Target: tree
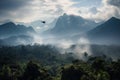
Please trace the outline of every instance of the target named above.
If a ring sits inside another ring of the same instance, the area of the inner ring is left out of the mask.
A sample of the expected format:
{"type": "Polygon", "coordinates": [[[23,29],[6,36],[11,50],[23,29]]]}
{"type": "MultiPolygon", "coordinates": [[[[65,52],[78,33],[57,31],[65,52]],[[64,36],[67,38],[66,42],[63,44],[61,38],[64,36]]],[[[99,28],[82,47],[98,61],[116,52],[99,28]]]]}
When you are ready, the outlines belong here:
{"type": "Polygon", "coordinates": [[[12,76],[10,67],[6,65],[4,65],[1,72],[0,76],[0,80],[12,80],[12,77],[10,76],[12,76]]]}
{"type": "Polygon", "coordinates": [[[27,66],[24,73],[23,72],[23,76],[22,79],[25,80],[53,80],[51,78],[45,69],[39,68],[41,67],[37,64],[31,61],[27,64],[27,66]]]}
{"type": "Polygon", "coordinates": [[[82,70],[78,69],[73,66],[68,67],[70,68],[64,69],[63,67],[62,73],[61,80],[80,80],[80,79],[83,75],[84,74],[82,70]]]}

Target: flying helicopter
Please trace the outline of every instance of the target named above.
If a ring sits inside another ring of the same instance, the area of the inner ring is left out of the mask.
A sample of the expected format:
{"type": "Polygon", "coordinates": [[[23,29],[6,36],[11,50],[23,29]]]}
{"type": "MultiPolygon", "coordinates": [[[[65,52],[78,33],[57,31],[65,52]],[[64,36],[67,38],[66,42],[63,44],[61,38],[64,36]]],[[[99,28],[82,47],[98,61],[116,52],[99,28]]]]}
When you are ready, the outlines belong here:
{"type": "Polygon", "coordinates": [[[44,24],[47,22],[45,21],[40,21],[44,24]]]}

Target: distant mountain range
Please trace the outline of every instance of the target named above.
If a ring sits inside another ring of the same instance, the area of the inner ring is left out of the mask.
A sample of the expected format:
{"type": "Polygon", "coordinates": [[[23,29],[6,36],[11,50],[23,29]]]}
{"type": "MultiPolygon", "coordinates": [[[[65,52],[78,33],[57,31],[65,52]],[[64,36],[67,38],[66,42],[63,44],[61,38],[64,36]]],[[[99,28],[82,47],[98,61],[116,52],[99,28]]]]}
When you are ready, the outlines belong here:
{"type": "Polygon", "coordinates": [[[100,43],[105,44],[120,44],[120,19],[118,19],[114,17],[110,18],[109,20],[102,24],[91,30],[87,32],[87,36],[89,40],[93,43],[97,43],[102,44],[100,43]]]}
{"type": "Polygon", "coordinates": [[[32,26],[32,27],[36,32],[41,33],[49,29],[54,27],[57,21],[57,18],[51,20],[47,20],[46,19],[44,24],[43,22],[44,20],[37,20],[30,22],[26,23],[22,22],[16,22],[16,24],[21,24],[27,26],[32,26]]]}
{"type": "Polygon", "coordinates": [[[93,21],[88,20],[81,18],[83,17],[72,15],[67,15],[65,12],[63,15],[59,17],[57,21],[55,26],[51,29],[47,31],[46,32],[46,33],[51,34],[57,36],[70,36],[83,33],[86,32],[91,29],[97,26],[98,24],[93,21]]]}
{"type": "Polygon", "coordinates": [[[0,40],[0,45],[14,46],[19,45],[25,45],[32,44],[33,40],[33,37],[32,36],[24,35],[21,35],[17,36],[12,36],[7,38],[1,39],[0,40]]]}
{"type": "Polygon", "coordinates": [[[33,42],[31,41],[33,40],[31,35],[29,34],[35,34],[36,33],[32,27],[27,27],[23,25],[17,25],[12,22],[10,22],[0,25],[0,45],[11,45],[26,44],[33,42]]]}
{"type": "MultiPolygon", "coordinates": [[[[56,40],[59,39],[70,39],[76,41],[82,37],[86,37],[91,44],[120,44],[120,19],[118,19],[114,17],[111,18],[105,22],[101,24],[102,23],[96,23],[93,21],[88,20],[84,19],[83,18],[79,16],[71,15],[63,14],[65,15],[60,16],[56,22],[55,26],[44,32],[43,33],[43,34],[47,34],[47,36],[43,35],[42,36],[46,38],[44,39],[50,39],[49,35],[51,35],[56,36],[51,38],[56,40]]],[[[13,45],[28,44],[32,44],[34,38],[34,35],[38,35],[36,31],[31,27],[27,27],[23,25],[17,25],[12,22],[10,22],[0,25],[0,45],[13,45]],[[35,34],[33,35],[30,34],[35,34]]]]}
{"type": "Polygon", "coordinates": [[[24,35],[28,35],[30,33],[35,33],[34,29],[31,27],[27,27],[23,25],[17,25],[12,22],[10,22],[0,25],[0,40],[2,38],[6,38],[12,36],[24,35]]]}

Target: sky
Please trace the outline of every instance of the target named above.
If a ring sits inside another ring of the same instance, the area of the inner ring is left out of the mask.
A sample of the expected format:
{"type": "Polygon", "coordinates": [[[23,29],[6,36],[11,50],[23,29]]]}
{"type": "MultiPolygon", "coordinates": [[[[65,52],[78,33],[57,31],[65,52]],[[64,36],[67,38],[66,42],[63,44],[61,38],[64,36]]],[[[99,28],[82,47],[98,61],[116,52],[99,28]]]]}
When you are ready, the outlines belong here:
{"type": "Polygon", "coordinates": [[[31,22],[37,20],[51,20],[56,18],[65,13],[80,16],[84,18],[100,22],[108,19],[112,17],[115,17],[120,18],[120,0],[0,0],[0,21],[1,23],[7,21],[22,22],[26,22],[24,23],[31,22]]]}

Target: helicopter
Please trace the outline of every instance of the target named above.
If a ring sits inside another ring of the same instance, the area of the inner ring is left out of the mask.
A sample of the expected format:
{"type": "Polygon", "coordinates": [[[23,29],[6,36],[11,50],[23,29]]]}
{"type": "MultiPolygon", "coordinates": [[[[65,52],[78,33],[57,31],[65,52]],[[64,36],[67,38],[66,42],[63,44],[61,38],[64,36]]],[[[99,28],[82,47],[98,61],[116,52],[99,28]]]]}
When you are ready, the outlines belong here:
{"type": "Polygon", "coordinates": [[[44,24],[47,22],[45,21],[40,21],[44,24]]]}

